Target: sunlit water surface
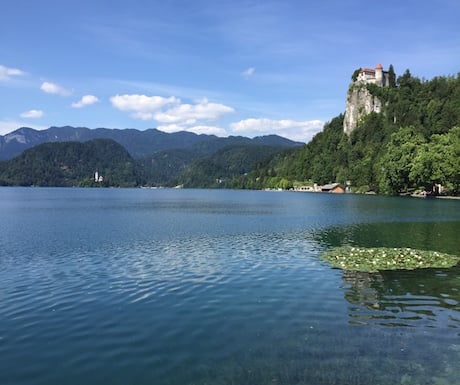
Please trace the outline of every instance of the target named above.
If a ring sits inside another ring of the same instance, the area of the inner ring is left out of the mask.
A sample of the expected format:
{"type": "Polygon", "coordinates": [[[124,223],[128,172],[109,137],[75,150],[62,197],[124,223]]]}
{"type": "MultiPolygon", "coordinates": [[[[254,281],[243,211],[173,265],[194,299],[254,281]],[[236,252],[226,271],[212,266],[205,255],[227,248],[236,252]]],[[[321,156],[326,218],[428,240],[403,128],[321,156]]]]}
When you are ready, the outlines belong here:
{"type": "Polygon", "coordinates": [[[367,196],[241,191],[179,190],[0,188],[0,384],[169,384],[360,384],[460,384],[460,268],[372,273],[346,273],[330,267],[318,258],[323,251],[339,245],[409,247],[460,254],[460,201],[432,200],[367,196]]]}

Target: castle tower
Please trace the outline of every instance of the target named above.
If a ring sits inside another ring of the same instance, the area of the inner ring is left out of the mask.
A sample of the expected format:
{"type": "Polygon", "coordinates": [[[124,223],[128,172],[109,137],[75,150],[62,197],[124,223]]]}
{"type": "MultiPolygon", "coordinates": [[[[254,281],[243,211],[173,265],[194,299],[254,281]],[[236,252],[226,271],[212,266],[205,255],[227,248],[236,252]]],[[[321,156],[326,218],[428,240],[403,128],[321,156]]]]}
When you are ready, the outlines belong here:
{"type": "Polygon", "coordinates": [[[380,63],[376,65],[375,72],[375,84],[379,86],[383,86],[384,85],[383,76],[383,68],[381,64],[380,63]]]}

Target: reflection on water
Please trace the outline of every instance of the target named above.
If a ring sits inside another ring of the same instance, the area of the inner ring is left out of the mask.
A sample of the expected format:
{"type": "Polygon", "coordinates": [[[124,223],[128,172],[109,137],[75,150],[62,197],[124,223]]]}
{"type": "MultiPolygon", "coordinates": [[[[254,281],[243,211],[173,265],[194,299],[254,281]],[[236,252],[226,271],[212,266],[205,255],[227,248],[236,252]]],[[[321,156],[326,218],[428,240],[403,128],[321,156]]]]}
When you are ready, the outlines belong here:
{"type": "MultiPolygon", "coordinates": [[[[423,269],[407,271],[384,271],[373,273],[346,271],[342,273],[344,297],[350,304],[349,311],[350,323],[354,325],[378,324],[382,326],[421,327],[439,327],[460,328],[460,265],[451,269],[423,269]]],[[[346,245],[362,247],[408,247],[456,254],[460,253],[460,243],[457,236],[460,232],[460,222],[410,222],[364,223],[347,226],[338,226],[315,232],[313,237],[327,248],[346,245]]]]}
{"type": "Polygon", "coordinates": [[[426,269],[415,271],[389,271],[372,273],[343,271],[343,279],[346,284],[344,288],[344,297],[350,303],[349,310],[350,323],[356,325],[378,324],[382,326],[449,328],[460,328],[460,267],[442,270],[426,269]]]}
{"type": "Polygon", "coordinates": [[[54,189],[0,189],[0,384],[19,385],[135,384],[140,385],[227,384],[402,385],[415,384],[458,385],[460,376],[460,269],[386,272],[375,274],[344,273],[323,263],[318,254],[331,247],[346,245],[426,248],[455,254],[459,248],[457,235],[460,231],[456,202],[427,201],[367,196],[190,190],[54,189]],[[445,223],[423,223],[433,217],[446,219],[445,223]]]}
{"type": "Polygon", "coordinates": [[[315,233],[315,238],[319,242],[327,247],[334,247],[346,245],[365,247],[389,247],[393,248],[408,247],[418,249],[437,251],[457,255],[460,253],[460,241],[458,235],[460,232],[460,221],[454,222],[394,222],[372,223],[363,223],[346,226],[339,226],[322,229],[315,233]]]}

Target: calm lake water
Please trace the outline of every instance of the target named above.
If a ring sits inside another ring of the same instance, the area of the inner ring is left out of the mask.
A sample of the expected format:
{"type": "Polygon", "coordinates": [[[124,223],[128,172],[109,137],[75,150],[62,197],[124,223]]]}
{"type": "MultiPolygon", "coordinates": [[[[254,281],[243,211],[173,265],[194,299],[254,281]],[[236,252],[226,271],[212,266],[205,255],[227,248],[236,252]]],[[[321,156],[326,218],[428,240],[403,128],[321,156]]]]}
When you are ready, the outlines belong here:
{"type": "Polygon", "coordinates": [[[390,197],[247,191],[193,190],[15,188],[0,188],[0,384],[35,384],[162,384],[313,384],[367,385],[392,384],[460,384],[460,268],[386,272],[373,274],[347,273],[330,267],[318,258],[323,251],[339,245],[410,247],[460,254],[460,201],[411,199],[390,197]]]}

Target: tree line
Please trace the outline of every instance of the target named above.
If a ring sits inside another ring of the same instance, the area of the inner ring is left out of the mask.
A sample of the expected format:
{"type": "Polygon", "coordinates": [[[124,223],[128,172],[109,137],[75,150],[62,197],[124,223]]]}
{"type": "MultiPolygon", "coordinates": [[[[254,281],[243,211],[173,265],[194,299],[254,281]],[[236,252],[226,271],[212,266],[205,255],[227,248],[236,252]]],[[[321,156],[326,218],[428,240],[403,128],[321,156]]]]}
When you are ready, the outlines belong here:
{"type": "Polygon", "coordinates": [[[190,149],[162,151],[152,156],[134,159],[123,146],[111,139],[96,139],[85,142],[55,142],[41,144],[26,150],[14,159],[0,162],[0,185],[7,186],[114,187],[160,186],[171,187],[179,185],[195,188],[230,188],[233,179],[250,171],[256,163],[278,153],[286,147],[278,145],[235,145],[222,148],[211,155],[204,156],[198,152],[190,149]],[[103,178],[95,181],[95,172],[103,178]]]}
{"type": "Polygon", "coordinates": [[[136,163],[124,147],[110,139],[97,139],[86,142],[67,142],[45,143],[27,150],[17,157],[7,161],[0,162],[0,185],[31,186],[58,186],[62,187],[79,186],[109,187],[113,186],[124,187],[138,186],[143,180],[143,176],[136,165],[136,163]],[[102,177],[100,181],[95,181],[94,177],[96,172],[102,177]]]}
{"type": "Polygon", "coordinates": [[[382,101],[382,112],[369,114],[359,121],[357,127],[349,136],[343,132],[343,115],[339,115],[326,124],[322,132],[318,133],[311,141],[300,149],[287,151],[259,164],[247,176],[241,176],[234,181],[233,186],[241,188],[290,188],[297,184],[314,183],[323,184],[335,182],[352,185],[352,190],[360,192],[372,191],[387,194],[397,194],[424,191],[433,192],[439,184],[451,194],[458,194],[460,190],[460,75],[436,77],[429,81],[417,79],[407,69],[404,74],[391,83],[389,87],[380,87],[370,84],[366,86],[371,93],[382,101]]]}
{"type": "Polygon", "coordinates": [[[76,142],[46,143],[25,151],[15,159],[0,162],[0,185],[75,186],[170,186],[253,189],[272,188],[290,189],[296,185],[338,183],[350,186],[355,193],[371,191],[384,194],[397,194],[421,191],[438,191],[439,184],[451,194],[459,195],[460,189],[460,75],[435,77],[431,80],[420,80],[407,71],[395,80],[393,75],[389,87],[366,86],[371,93],[382,101],[382,112],[370,114],[361,119],[349,136],[343,132],[343,114],[333,118],[307,145],[291,148],[279,145],[236,145],[223,146],[215,152],[190,150],[168,150],[140,159],[133,159],[125,148],[111,139],[98,139],[82,143],[76,142]],[[95,170],[104,177],[102,182],[95,182],[94,176],[95,170]]]}

